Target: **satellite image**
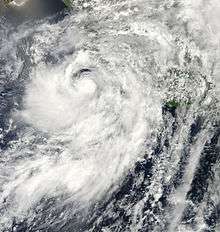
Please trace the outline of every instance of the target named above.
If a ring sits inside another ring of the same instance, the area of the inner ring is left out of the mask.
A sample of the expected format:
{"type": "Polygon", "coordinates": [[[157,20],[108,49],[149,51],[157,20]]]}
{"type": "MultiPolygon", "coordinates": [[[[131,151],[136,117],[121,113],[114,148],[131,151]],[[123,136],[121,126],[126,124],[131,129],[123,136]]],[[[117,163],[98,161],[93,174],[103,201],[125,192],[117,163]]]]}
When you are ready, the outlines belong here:
{"type": "Polygon", "coordinates": [[[220,232],[220,0],[215,0],[0,0],[0,232],[220,232]]]}

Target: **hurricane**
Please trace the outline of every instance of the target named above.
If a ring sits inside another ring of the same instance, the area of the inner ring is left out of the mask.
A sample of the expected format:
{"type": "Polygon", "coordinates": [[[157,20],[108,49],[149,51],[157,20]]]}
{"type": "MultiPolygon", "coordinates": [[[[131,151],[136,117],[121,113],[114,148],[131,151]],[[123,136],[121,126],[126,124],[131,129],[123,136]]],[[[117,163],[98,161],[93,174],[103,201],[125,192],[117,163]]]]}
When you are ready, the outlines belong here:
{"type": "Polygon", "coordinates": [[[5,14],[0,12],[0,209],[0,231],[32,232],[36,231],[51,232],[220,232],[220,187],[219,137],[220,65],[219,61],[220,27],[220,3],[216,0],[156,0],[120,0],[116,1],[100,0],[85,0],[64,1],[62,8],[47,15],[40,13],[40,5],[32,12],[31,4],[37,4],[35,0],[23,1],[13,1],[5,8],[5,14]],[[10,12],[22,11],[10,17],[10,12]],[[21,16],[29,9],[27,17],[21,16]]]}

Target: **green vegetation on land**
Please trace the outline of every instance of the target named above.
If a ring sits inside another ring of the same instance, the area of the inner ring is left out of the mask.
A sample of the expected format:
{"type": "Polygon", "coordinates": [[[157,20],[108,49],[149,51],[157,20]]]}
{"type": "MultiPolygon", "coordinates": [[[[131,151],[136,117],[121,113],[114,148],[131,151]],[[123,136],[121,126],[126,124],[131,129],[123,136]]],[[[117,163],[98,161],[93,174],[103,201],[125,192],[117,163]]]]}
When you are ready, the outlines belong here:
{"type": "Polygon", "coordinates": [[[67,8],[71,8],[72,7],[72,3],[71,0],[63,0],[63,2],[67,8]]]}
{"type": "Polygon", "coordinates": [[[14,0],[4,0],[4,4],[6,4],[6,5],[12,2],[14,0]]]}
{"type": "Polygon", "coordinates": [[[178,101],[174,100],[171,100],[167,102],[166,105],[168,108],[176,109],[176,108],[180,106],[180,103],[178,101]]]}
{"type": "Polygon", "coordinates": [[[174,110],[178,108],[178,107],[185,106],[189,107],[192,103],[189,101],[180,101],[182,100],[178,101],[174,99],[173,100],[167,101],[165,104],[165,106],[169,108],[174,110]]]}

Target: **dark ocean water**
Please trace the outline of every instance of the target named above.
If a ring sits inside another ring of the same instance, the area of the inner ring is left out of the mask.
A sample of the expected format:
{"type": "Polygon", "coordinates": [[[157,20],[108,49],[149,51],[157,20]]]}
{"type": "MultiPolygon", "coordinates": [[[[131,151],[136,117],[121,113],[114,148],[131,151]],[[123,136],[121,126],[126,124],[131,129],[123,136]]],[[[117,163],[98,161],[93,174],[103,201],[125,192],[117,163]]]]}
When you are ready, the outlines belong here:
{"type": "Polygon", "coordinates": [[[3,0],[0,4],[0,10],[1,16],[5,17],[7,21],[13,24],[14,25],[18,25],[28,20],[38,20],[55,14],[61,12],[65,9],[65,4],[60,0],[46,0],[48,1],[40,0],[30,0],[22,6],[21,7],[17,7],[13,5],[7,5],[3,3],[3,0]]]}

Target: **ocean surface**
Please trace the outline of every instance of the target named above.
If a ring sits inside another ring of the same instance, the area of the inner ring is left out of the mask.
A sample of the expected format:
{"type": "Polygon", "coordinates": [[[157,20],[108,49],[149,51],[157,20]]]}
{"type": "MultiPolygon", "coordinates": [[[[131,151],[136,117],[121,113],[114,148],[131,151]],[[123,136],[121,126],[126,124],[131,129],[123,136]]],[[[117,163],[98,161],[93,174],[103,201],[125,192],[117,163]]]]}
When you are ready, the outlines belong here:
{"type": "Polygon", "coordinates": [[[220,232],[220,41],[220,2],[215,0],[74,0],[69,8],[62,1],[42,0],[29,0],[20,5],[21,0],[16,0],[17,4],[6,5],[0,2],[0,232],[220,232]]]}

